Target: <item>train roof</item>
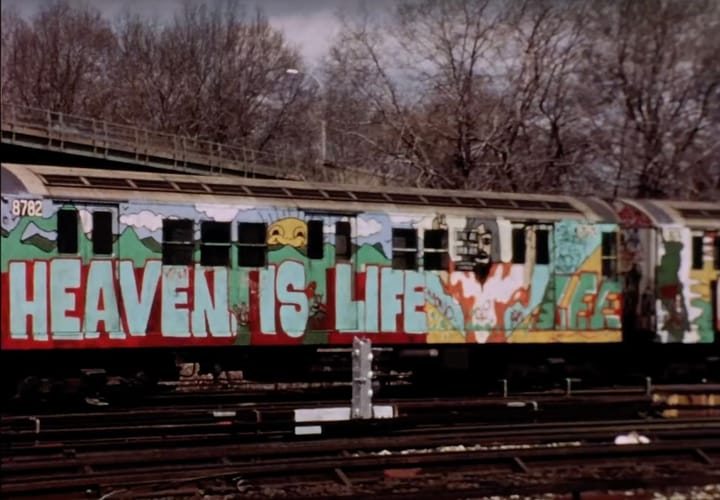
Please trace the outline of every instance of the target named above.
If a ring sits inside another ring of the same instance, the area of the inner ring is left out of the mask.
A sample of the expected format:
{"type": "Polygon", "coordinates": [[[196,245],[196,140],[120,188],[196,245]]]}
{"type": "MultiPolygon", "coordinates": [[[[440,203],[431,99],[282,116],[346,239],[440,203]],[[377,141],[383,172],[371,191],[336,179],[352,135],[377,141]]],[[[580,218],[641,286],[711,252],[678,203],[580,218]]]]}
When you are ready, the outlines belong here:
{"type": "MultiPolygon", "coordinates": [[[[244,178],[236,176],[211,176],[127,171],[2,163],[2,194],[24,194],[55,199],[113,202],[199,203],[271,205],[299,208],[310,206],[316,210],[339,211],[343,212],[380,210],[399,212],[426,210],[428,206],[436,207],[447,213],[472,214],[481,211],[485,214],[510,218],[553,220],[573,218],[593,221],[618,222],[616,212],[609,203],[599,198],[558,195],[503,193],[482,191],[426,189],[403,187],[372,187],[355,185],[244,178]]],[[[698,202],[643,201],[642,209],[656,222],[683,222],[686,217],[706,225],[714,218],[715,225],[720,224],[720,203],[698,202]]]]}
{"type": "Polygon", "coordinates": [[[653,225],[666,224],[681,224],[693,228],[703,228],[720,229],[720,202],[665,200],[633,199],[622,199],[621,201],[638,209],[647,216],[653,225]]]}

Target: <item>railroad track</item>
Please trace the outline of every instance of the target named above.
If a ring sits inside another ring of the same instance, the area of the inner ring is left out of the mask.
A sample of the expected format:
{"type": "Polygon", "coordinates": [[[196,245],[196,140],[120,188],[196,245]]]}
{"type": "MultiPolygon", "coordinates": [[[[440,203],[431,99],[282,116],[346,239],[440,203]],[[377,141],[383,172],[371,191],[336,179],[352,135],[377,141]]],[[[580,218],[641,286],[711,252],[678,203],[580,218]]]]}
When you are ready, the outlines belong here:
{"type": "MultiPolygon", "coordinates": [[[[720,418],[664,420],[649,416],[662,414],[668,400],[657,395],[711,393],[715,387],[675,386],[648,391],[607,389],[566,393],[551,392],[487,398],[409,399],[383,402],[393,407],[396,418],[366,421],[303,422],[321,429],[321,437],[312,439],[298,437],[294,413],[300,401],[251,404],[241,399],[236,404],[226,393],[217,405],[192,397],[183,404],[130,409],[100,408],[80,414],[6,415],[2,417],[2,497],[42,496],[58,493],[62,499],[85,490],[100,494],[131,488],[130,498],[136,498],[137,489],[193,484],[207,480],[234,484],[231,478],[242,477],[244,495],[277,495],[277,488],[300,496],[307,490],[271,471],[291,471],[296,482],[332,491],[337,485],[359,495],[373,485],[385,484],[383,473],[406,475],[432,482],[452,476],[461,483],[471,484],[478,470],[507,472],[505,465],[515,469],[521,483],[535,474],[536,464],[556,475],[576,461],[595,465],[624,460],[634,468],[640,458],[679,470],[688,463],[697,468],[691,476],[714,478],[720,434],[720,418]],[[639,448],[623,447],[618,456],[612,443],[613,436],[634,431],[650,437],[652,443],[639,448]],[[446,453],[448,444],[455,445],[452,462],[459,468],[450,471],[444,458],[430,463],[424,457],[446,453]],[[406,463],[387,456],[419,456],[406,463]],[[568,460],[559,459],[555,449],[562,449],[568,460]]],[[[345,401],[304,401],[303,407],[342,405],[345,401]]],[[[487,478],[476,481],[495,484],[503,480],[487,478]]],[[[666,476],[655,472],[653,482],[666,476]]],[[[536,477],[531,484],[546,484],[536,477]]],[[[560,477],[555,483],[569,485],[560,477]]],[[[382,495],[396,494],[384,489],[382,495]]],[[[589,473],[584,464],[581,472],[589,473]]]]}
{"type": "MultiPolygon", "coordinates": [[[[451,430],[431,429],[413,429],[372,437],[265,443],[229,443],[212,445],[200,440],[165,448],[149,442],[133,450],[108,449],[97,451],[66,450],[45,456],[27,455],[4,456],[2,460],[2,498],[56,494],[70,495],[85,491],[103,494],[113,491],[178,486],[222,479],[234,486],[241,479],[245,495],[268,493],[268,489],[290,491],[297,497],[312,491],[310,498],[319,498],[318,484],[335,485],[335,495],[348,488],[357,494],[367,493],[375,485],[374,495],[395,495],[402,489],[401,478],[425,481],[452,473],[468,484],[475,484],[472,494],[498,491],[498,484],[488,485],[482,476],[513,473],[528,478],[541,471],[552,471],[556,475],[566,469],[610,468],[616,471],[619,466],[637,466],[639,460],[646,466],[671,466],[679,471],[692,469],[692,484],[719,479],[717,461],[720,456],[720,418],[670,421],[585,423],[572,425],[566,423],[493,426],[462,426],[451,430]],[[650,444],[623,446],[613,445],[616,435],[632,431],[639,432],[650,440],[650,444]]],[[[618,484],[629,485],[632,479],[618,473],[618,484]]],[[[528,488],[548,487],[546,483],[533,480],[528,488]]]]}
{"type": "MultiPolygon", "coordinates": [[[[81,413],[3,416],[0,427],[2,438],[1,448],[5,454],[25,450],[29,453],[45,453],[57,449],[101,449],[107,446],[131,448],[142,442],[162,442],[165,447],[195,439],[202,439],[209,444],[226,439],[260,442],[272,439],[292,439],[303,429],[315,426],[315,433],[338,436],[349,433],[359,435],[427,427],[501,423],[546,422],[569,422],[581,420],[624,419],[645,419],[665,414],[667,406],[664,400],[657,402],[655,397],[632,395],[609,395],[599,393],[594,395],[566,397],[549,394],[531,400],[522,398],[460,398],[387,401],[380,402],[395,417],[371,422],[338,419],[319,422],[305,421],[299,424],[296,410],[300,407],[315,409],[347,408],[343,401],[294,402],[254,405],[245,403],[213,406],[182,405],[177,407],[167,406],[127,410],[107,409],[81,413]]],[[[713,415],[704,410],[701,415],[713,415]]]]}
{"type": "MultiPolygon", "coordinates": [[[[249,433],[255,435],[271,432],[294,431],[295,410],[299,408],[347,407],[347,399],[303,399],[298,396],[282,402],[261,400],[253,402],[243,393],[235,394],[225,392],[188,395],[181,394],[167,395],[149,400],[152,406],[129,408],[111,406],[92,408],[83,412],[3,414],[0,424],[4,447],[8,442],[77,441],[99,436],[120,438],[141,437],[145,435],[216,434],[236,434],[249,433]]],[[[506,397],[498,396],[461,398],[385,399],[375,401],[379,405],[392,408],[400,423],[407,426],[410,419],[417,425],[444,422],[449,415],[456,422],[479,422],[538,421],[644,417],[660,414],[669,409],[708,409],[689,405],[687,397],[678,405],[666,394],[720,394],[720,386],[661,386],[651,393],[637,389],[600,389],[575,391],[570,394],[556,391],[518,394],[506,397]]]]}
{"type": "MultiPolygon", "coordinates": [[[[187,435],[203,435],[208,438],[229,436],[256,440],[294,436],[298,425],[296,412],[298,408],[317,409],[340,408],[348,406],[346,401],[305,401],[255,405],[243,403],[214,406],[166,406],[129,410],[108,409],[81,413],[35,415],[6,415],[1,419],[2,448],[9,451],[23,446],[37,449],[40,443],[47,445],[102,446],[109,442],[122,442],[129,443],[147,438],[161,436],[165,442],[187,435]]],[[[463,398],[377,401],[378,406],[391,409],[394,418],[377,421],[374,426],[387,430],[398,428],[475,423],[594,420],[605,418],[646,418],[662,410],[647,396],[580,396],[570,397],[548,395],[530,400],[522,398],[463,398]]],[[[372,432],[373,427],[362,421],[341,421],[321,422],[323,433],[372,432]]],[[[312,425],[312,421],[302,424],[312,425]]]]}

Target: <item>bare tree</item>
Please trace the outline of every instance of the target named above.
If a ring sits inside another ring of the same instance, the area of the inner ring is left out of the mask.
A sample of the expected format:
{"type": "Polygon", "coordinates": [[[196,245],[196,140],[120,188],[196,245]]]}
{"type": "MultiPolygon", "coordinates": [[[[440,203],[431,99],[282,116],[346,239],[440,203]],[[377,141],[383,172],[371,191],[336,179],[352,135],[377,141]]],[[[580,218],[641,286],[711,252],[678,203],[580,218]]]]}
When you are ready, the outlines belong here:
{"type": "Polygon", "coordinates": [[[326,83],[326,118],[328,125],[329,161],[342,167],[360,167],[371,164],[373,170],[381,172],[397,168],[403,161],[402,154],[389,144],[392,133],[385,132],[395,125],[388,115],[393,95],[398,96],[394,83],[379,71],[378,67],[390,66],[391,62],[386,60],[388,54],[383,49],[384,36],[382,30],[366,11],[358,22],[341,15],[343,26],[341,36],[331,48],[322,72],[326,83]]]}
{"type": "Polygon", "coordinates": [[[601,169],[599,182],[610,187],[614,195],[626,194],[638,196],[698,196],[720,182],[717,139],[720,98],[720,75],[715,54],[720,51],[720,11],[715,1],[643,0],[618,2],[620,1],[593,2],[586,47],[587,65],[584,71],[589,86],[584,100],[588,138],[595,150],[595,164],[611,168],[601,169]]]}
{"type": "Polygon", "coordinates": [[[115,47],[115,39],[108,22],[102,18],[99,12],[90,8],[72,8],[65,2],[54,2],[42,5],[30,22],[26,22],[11,12],[3,11],[3,51],[2,62],[3,84],[3,100],[56,111],[94,116],[101,116],[111,88],[109,73],[115,47]]]}
{"type": "Polygon", "coordinates": [[[367,142],[378,153],[403,160],[410,168],[405,173],[422,184],[456,187],[476,187],[512,190],[535,189],[550,177],[554,189],[560,189],[568,172],[577,160],[569,134],[574,119],[567,113],[573,72],[578,60],[574,45],[581,32],[581,16],[567,4],[555,2],[522,2],[505,5],[497,1],[441,0],[400,4],[388,26],[380,28],[369,23],[346,27],[328,62],[331,87],[352,84],[355,92],[354,103],[367,102],[366,112],[377,121],[375,136],[365,135],[367,142]]]}
{"type": "Polygon", "coordinates": [[[495,143],[490,143],[490,150],[499,161],[497,168],[512,183],[511,187],[529,191],[541,190],[559,192],[574,190],[578,184],[578,176],[582,177],[584,146],[576,132],[578,121],[577,109],[573,105],[578,82],[576,77],[581,58],[576,46],[583,40],[586,21],[586,10],[582,4],[558,1],[530,1],[514,4],[503,32],[509,48],[500,51],[498,59],[502,65],[500,106],[494,108],[495,121],[503,125],[495,143]]]}
{"type": "Polygon", "coordinates": [[[13,41],[16,37],[16,31],[24,24],[15,10],[3,7],[0,16],[1,23],[0,30],[0,96],[3,102],[8,102],[10,90],[13,86],[12,77],[9,70],[10,65],[12,62],[12,45],[13,41]]]}
{"type": "Polygon", "coordinates": [[[720,184],[717,138],[720,95],[716,55],[720,50],[720,5],[711,1],[683,2],[678,0],[530,1],[500,3],[489,0],[430,0],[400,4],[387,22],[347,23],[329,58],[326,69],[330,88],[340,89],[331,115],[346,117],[334,136],[346,156],[351,149],[354,162],[384,163],[377,158],[391,159],[394,170],[421,184],[523,191],[584,192],[646,196],[714,196],[720,184]],[[370,129],[351,124],[347,117],[358,116],[370,129]],[[354,146],[344,136],[360,138],[365,150],[354,146]]]}
{"type": "Polygon", "coordinates": [[[260,13],[246,19],[235,2],[209,9],[206,5],[187,2],[178,16],[167,26],[154,25],[140,18],[127,16],[118,29],[121,53],[118,64],[120,98],[115,112],[122,120],[150,124],[162,130],[216,142],[240,145],[262,150],[278,150],[281,137],[287,139],[291,131],[303,128],[297,122],[307,110],[313,96],[287,74],[287,69],[302,67],[299,55],[288,47],[280,33],[272,28],[260,13]]]}
{"type": "Polygon", "coordinates": [[[318,102],[317,89],[303,84],[286,70],[303,68],[300,55],[288,46],[280,32],[272,28],[260,12],[247,17],[235,0],[209,6],[187,1],[172,21],[166,24],[126,14],[114,28],[97,11],[60,1],[42,5],[29,22],[10,11],[2,10],[2,98],[5,102],[106,119],[210,141],[292,156],[296,162],[311,163],[317,154],[317,135],[310,136],[305,125],[318,102]]]}
{"type": "Polygon", "coordinates": [[[325,85],[315,85],[300,57],[259,12],[249,16],[236,1],[206,5],[187,1],[172,21],[163,24],[128,14],[114,28],[93,9],[72,7],[62,0],[43,5],[28,22],[10,10],[2,9],[1,101],[108,119],[228,145],[244,147],[287,157],[295,165],[316,165],[320,152],[322,124],[327,123],[329,169],[313,173],[340,181],[363,178],[357,171],[373,169],[387,176],[387,182],[445,187],[644,196],[720,197],[720,64],[720,3],[713,0],[515,0],[408,0],[394,4],[387,16],[343,17],[343,27],[320,72],[325,85]]]}

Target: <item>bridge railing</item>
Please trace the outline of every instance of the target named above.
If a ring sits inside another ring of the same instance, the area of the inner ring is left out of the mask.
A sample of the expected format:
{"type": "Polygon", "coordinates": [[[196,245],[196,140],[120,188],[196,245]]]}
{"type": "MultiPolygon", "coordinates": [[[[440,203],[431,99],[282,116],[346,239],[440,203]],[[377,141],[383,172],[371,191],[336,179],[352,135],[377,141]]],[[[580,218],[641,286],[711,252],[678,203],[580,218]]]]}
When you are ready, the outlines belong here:
{"type": "Polygon", "coordinates": [[[30,136],[35,142],[42,143],[46,141],[49,147],[64,149],[74,149],[79,145],[85,151],[111,159],[113,152],[129,160],[144,163],[160,163],[171,168],[175,166],[181,172],[207,170],[207,173],[231,173],[249,176],[259,175],[290,178],[301,178],[301,169],[291,157],[166,133],[43,109],[9,104],[2,104],[2,120],[3,140],[30,136]]]}

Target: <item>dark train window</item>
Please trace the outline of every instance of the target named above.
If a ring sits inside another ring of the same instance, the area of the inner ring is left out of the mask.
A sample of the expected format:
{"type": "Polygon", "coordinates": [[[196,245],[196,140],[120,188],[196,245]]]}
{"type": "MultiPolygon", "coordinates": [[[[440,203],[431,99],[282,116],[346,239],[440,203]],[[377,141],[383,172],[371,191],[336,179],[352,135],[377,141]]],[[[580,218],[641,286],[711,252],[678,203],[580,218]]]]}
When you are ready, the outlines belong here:
{"type": "Polygon", "coordinates": [[[703,269],[703,236],[692,236],[692,269],[703,269]]]}
{"type": "Polygon", "coordinates": [[[615,278],[617,271],[617,234],[614,232],[601,232],[601,239],[602,275],[606,278],[615,278]]]}
{"type": "Polygon", "coordinates": [[[201,224],[201,237],[200,260],[202,266],[228,266],[230,260],[231,234],[231,227],[229,222],[203,221],[201,224]]]}
{"type": "Polygon", "coordinates": [[[349,221],[337,221],[335,227],[335,248],[336,260],[349,260],[352,254],[351,225],[349,221]]]}
{"type": "Polygon", "coordinates": [[[449,268],[448,239],[448,231],[444,229],[431,229],[424,231],[424,241],[423,266],[425,270],[446,270],[449,268]]]}
{"type": "Polygon", "coordinates": [[[536,264],[550,264],[549,230],[545,229],[536,229],[535,233],[536,239],[536,251],[535,260],[536,264]]]}
{"type": "Polygon", "coordinates": [[[267,259],[267,228],[265,223],[258,223],[240,222],[238,225],[238,265],[241,267],[265,267],[267,259]]]}
{"type": "Polygon", "coordinates": [[[58,252],[64,254],[74,254],[78,252],[78,212],[74,209],[60,209],[57,215],[57,248],[58,252]]]}
{"type": "Polygon", "coordinates": [[[308,223],[308,236],[307,253],[309,259],[322,259],[324,256],[323,228],[324,224],[323,220],[310,220],[308,223]]]}
{"type": "Polygon", "coordinates": [[[194,242],[194,221],[185,219],[178,220],[174,219],[163,219],[162,263],[166,265],[191,265],[193,262],[194,242]]]}
{"type": "Polygon", "coordinates": [[[714,267],[716,270],[720,270],[720,236],[716,236],[714,240],[714,267]]]}
{"type": "Polygon", "coordinates": [[[472,261],[477,255],[479,250],[478,243],[478,234],[476,230],[456,230],[456,237],[457,242],[456,247],[456,254],[460,257],[461,261],[472,261]]]}
{"type": "Polygon", "coordinates": [[[109,211],[95,211],[92,215],[93,222],[92,229],[92,235],[93,253],[96,255],[112,255],[113,251],[113,235],[112,230],[113,214],[109,211]]]}
{"type": "Polygon", "coordinates": [[[417,233],[416,229],[392,228],[392,268],[406,270],[417,268],[417,233]]]}
{"type": "Polygon", "coordinates": [[[525,228],[521,227],[516,227],[512,229],[512,263],[526,263],[526,235],[525,228]]]}

